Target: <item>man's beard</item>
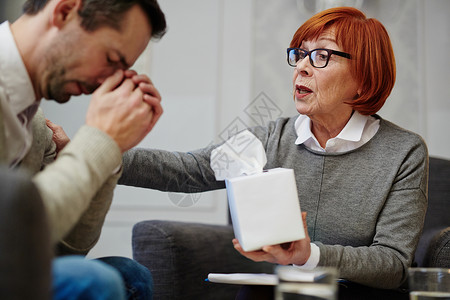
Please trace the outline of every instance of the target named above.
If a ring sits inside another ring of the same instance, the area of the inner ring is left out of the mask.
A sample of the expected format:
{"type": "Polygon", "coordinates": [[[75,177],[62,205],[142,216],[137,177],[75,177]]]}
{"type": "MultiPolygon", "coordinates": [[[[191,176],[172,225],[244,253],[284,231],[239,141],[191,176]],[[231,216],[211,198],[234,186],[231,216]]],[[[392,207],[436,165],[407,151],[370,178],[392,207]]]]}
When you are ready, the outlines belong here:
{"type": "Polygon", "coordinates": [[[52,99],[59,103],[64,103],[68,102],[71,97],[71,95],[63,91],[64,83],[64,76],[66,73],[65,68],[60,66],[55,66],[57,67],[51,70],[47,78],[48,79],[47,84],[47,94],[49,99],[52,99]]]}
{"type": "Polygon", "coordinates": [[[81,78],[66,78],[71,76],[70,69],[79,64],[80,63],[76,63],[77,58],[77,54],[70,51],[77,48],[75,46],[77,39],[73,40],[66,38],[65,40],[56,42],[49,46],[44,60],[46,65],[45,78],[44,82],[46,82],[46,92],[45,99],[54,100],[59,103],[65,103],[69,101],[72,95],[67,91],[65,89],[67,83],[75,83],[83,87],[82,92],[92,93],[99,85],[89,84],[90,83],[80,81],[81,78]]]}
{"type": "Polygon", "coordinates": [[[68,80],[64,77],[67,73],[65,68],[61,64],[57,65],[55,64],[49,74],[47,78],[47,92],[49,99],[54,100],[59,103],[65,103],[69,101],[72,95],[65,91],[64,87],[67,83],[71,83],[75,82],[75,83],[80,85],[80,87],[83,86],[84,90],[80,91],[89,94],[93,93],[98,86],[96,86],[86,83],[75,80],[68,80]]]}

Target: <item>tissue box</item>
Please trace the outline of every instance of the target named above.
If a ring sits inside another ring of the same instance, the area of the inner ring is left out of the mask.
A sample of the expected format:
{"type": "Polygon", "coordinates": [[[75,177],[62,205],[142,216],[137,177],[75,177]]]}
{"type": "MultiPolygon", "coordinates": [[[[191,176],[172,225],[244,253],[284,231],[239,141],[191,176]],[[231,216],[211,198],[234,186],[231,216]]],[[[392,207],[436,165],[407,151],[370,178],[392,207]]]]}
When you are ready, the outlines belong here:
{"type": "Polygon", "coordinates": [[[230,211],[233,223],[234,232],[236,237],[245,251],[252,251],[260,249],[266,245],[273,245],[303,239],[305,236],[298,197],[294,173],[293,169],[275,168],[258,174],[246,176],[241,176],[225,180],[228,197],[230,211]]]}

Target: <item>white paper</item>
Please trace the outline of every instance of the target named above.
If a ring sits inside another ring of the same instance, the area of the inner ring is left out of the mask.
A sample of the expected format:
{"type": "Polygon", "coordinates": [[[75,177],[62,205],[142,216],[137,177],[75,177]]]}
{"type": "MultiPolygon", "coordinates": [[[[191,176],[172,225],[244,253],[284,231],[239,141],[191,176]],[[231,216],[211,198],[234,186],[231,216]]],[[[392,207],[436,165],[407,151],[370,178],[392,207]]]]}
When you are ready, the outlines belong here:
{"type": "Polygon", "coordinates": [[[267,161],[265,150],[260,140],[248,130],[244,130],[229,139],[223,144],[212,151],[210,165],[215,174],[216,180],[223,180],[244,175],[250,175],[263,172],[263,168],[267,161]]]}
{"type": "MultiPolygon", "coordinates": [[[[278,285],[279,280],[276,274],[258,273],[208,273],[208,281],[216,283],[234,284],[259,285],[278,285]]],[[[297,270],[293,273],[288,273],[284,272],[282,275],[284,281],[301,282],[314,282],[316,278],[321,276],[321,273],[318,274],[313,272],[301,272],[301,270],[297,270]]],[[[325,272],[322,274],[326,274],[325,272]]]]}
{"type": "Polygon", "coordinates": [[[211,273],[207,275],[210,282],[220,283],[235,284],[258,285],[277,285],[278,281],[276,274],[254,273],[256,274],[250,273],[233,273],[229,274],[217,273],[211,273]]]}
{"type": "Polygon", "coordinates": [[[327,273],[323,272],[310,272],[302,270],[297,268],[298,269],[288,269],[283,272],[278,274],[278,276],[282,281],[299,282],[313,282],[317,279],[315,278],[319,278],[327,273]]]}

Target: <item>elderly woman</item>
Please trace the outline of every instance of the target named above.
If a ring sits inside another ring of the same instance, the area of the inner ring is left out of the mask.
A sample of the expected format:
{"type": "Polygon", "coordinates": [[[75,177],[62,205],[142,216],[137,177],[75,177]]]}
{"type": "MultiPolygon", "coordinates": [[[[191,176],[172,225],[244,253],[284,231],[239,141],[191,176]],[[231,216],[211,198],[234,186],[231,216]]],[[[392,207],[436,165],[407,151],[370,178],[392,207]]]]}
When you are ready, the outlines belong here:
{"type": "MultiPolygon", "coordinates": [[[[265,126],[248,129],[264,144],[267,156],[266,169],[280,167],[294,169],[302,210],[307,212],[307,237],[285,247],[281,245],[268,245],[259,251],[244,252],[237,240],[233,241],[236,249],[243,255],[255,261],[266,261],[279,264],[293,264],[302,268],[314,268],[318,266],[330,266],[338,268],[340,277],[349,281],[376,288],[395,289],[402,284],[411,265],[422,228],[427,205],[427,179],[428,161],[427,146],[418,135],[401,128],[375,114],[382,107],[394,86],[395,78],[395,60],[388,33],[380,22],[374,19],[367,19],[363,13],[353,8],[333,8],[316,14],[297,30],[287,51],[288,64],[293,67],[293,99],[299,115],[289,118],[281,118],[265,126]]],[[[118,183],[168,191],[185,192],[225,188],[224,181],[216,181],[210,165],[210,155],[215,146],[187,153],[183,153],[146,149],[134,149],[125,154],[123,176],[118,183]]]]}

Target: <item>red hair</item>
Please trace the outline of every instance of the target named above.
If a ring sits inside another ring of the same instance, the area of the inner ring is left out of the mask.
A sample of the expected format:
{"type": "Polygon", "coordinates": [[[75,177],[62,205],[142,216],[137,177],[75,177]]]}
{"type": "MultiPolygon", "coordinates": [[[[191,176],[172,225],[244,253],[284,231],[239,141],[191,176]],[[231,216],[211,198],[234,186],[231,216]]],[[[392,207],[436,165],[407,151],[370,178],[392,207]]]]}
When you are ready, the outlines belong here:
{"type": "Polygon", "coordinates": [[[383,25],[377,20],[372,18],[368,18],[360,11],[354,8],[348,7],[341,7],[325,10],[313,16],[298,28],[291,41],[290,47],[300,47],[303,40],[316,40],[326,29],[332,29],[335,34],[336,43],[343,51],[351,54],[350,68],[352,75],[358,83],[361,91],[353,101],[348,103],[355,110],[365,115],[370,115],[375,113],[381,109],[394,86],[396,73],[395,59],[389,36],[383,25]]]}

